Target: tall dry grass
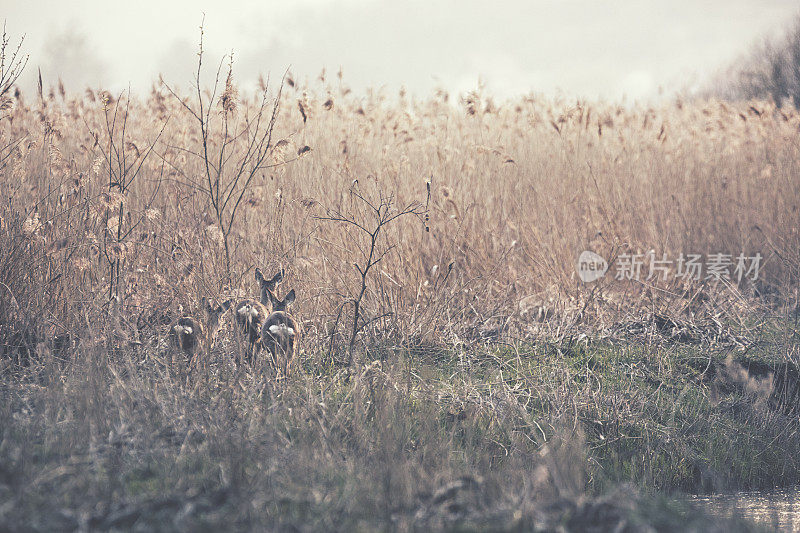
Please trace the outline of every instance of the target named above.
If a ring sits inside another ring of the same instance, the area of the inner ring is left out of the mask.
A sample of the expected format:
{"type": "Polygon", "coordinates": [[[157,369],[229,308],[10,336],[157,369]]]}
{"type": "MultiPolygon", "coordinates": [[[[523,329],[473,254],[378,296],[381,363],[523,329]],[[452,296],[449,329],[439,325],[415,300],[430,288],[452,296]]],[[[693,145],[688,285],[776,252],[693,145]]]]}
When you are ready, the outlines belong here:
{"type": "MultiPolygon", "coordinates": [[[[363,309],[364,331],[419,344],[532,334],[543,316],[563,324],[611,319],[640,310],[688,308],[699,292],[726,296],[740,303],[755,295],[774,306],[795,305],[800,264],[800,226],[797,134],[800,114],[765,103],[671,102],[652,109],[529,97],[498,103],[476,91],[453,103],[444,93],[422,100],[373,92],[357,96],[337,80],[304,87],[290,79],[278,98],[279,112],[267,156],[247,187],[230,230],[232,273],[226,271],[224,233],[209,201],[202,134],[184,102],[193,102],[191,93],[179,98],[162,87],[143,98],[87,90],[82,96],[53,89],[34,96],[18,94],[1,122],[2,170],[3,309],[36,320],[35,340],[84,330],[87,323],[115,316],[122,334],[138,342],[182,309],[195,310],[201,296],[254,295],[253,267],[285,267],[300,296],[296,311],[308,327],[309,350],[346,341],[348,314],[341,311],[357,293],[361,279],[355,264],[362,264],[370,241],[354,226],[326,220],[333,211],[368,223],[371,209],[359,196],[376,205],[388,197],[395,207],[424,205],[425,215],[399,218],[381,230],[376,248],[387,253],[369,276],[363,309]],[[594,286],[582,284],[575,275],[576,256],[586,248],[612,259],[622,253],[654,251],[674,259],[681,253],[763,254],[761,279],[733,285],[617,282],[610,275],[594,286]]],[[[228,88],[212,108],[206,138],[213,163],[239,161],[249,144],[232,142],[232,132],[249,125],[263,101],[228,88]]]]}
{"type": "MultiPolygon", "coordinates": [[[[749,374],[712,365],[711,355],[651,345],[616,350],[575,335],[578,326],[605,326],[644,312],[660,317],[659,329],[681,329],[679,317],[710,313],[716,321],[746,319],[752,309],[796,307],[800,257],[797,136],[800,114],[761,103],[679,102],[651,109],[530,97],[498,103],[476,91],[453,103],[443,92],[426,99],[349,92],[341,79],[302,87],[290,79],[266,99],[235,90],[229,77],[220,104],[207,107],[203,129],[192,109],[213,96],[156,89],[147,97],[43,89],[36,95],[17,94],[0,122],[0,458],[1,517],[32,529],[141,527],[189,530],[231,523],[235,528],[386,529],[442,528],[470,522],[475,527],[555,527],[567,512],[581,526],[609,516],[608,524],[624,524],[635,497],[593,503],[581,493],[590,481],[600,488],[630,478],[658,488],[686,488],[696,478],[734,487],[796,480],[794,414],[793,387],[783,386],[784,399],[747,397],[749,374]],[[165,365],[166,329],[180,312],[197,312],[201,297],[254,297],[254,268],[288,270],[282,291],[298,291],[294,312],[306,330],[297,374],[279,386],[263,371],[231,364],[236,339],[225,331],[209,366],[185,382],[165,365]],[[585,248],[611,259],[623,252],[763,254],[766,263],[757,284],[620,282],[609,278],[587,286],[575,276],[575,260],[585,248]],[[280,109],[262,162],[248,163],[259,115],[275,97],[280,109]],[[237,216],[225,219],[213,205],[228,189],[243,192],[237,216]],[[564,342],[513,343],[510,348],[475,348],[476,343],[560,336],[564,342]],[[352,345],[364,367],[337,369],[352,345]],[[255,172],[251,181],[231,182],[242,168],[255,172]],[[587,432],[586,448],[572,437],[587,432]]],[[[788,329],[771,352],[797,365],[796,334],[788,329]]]]}

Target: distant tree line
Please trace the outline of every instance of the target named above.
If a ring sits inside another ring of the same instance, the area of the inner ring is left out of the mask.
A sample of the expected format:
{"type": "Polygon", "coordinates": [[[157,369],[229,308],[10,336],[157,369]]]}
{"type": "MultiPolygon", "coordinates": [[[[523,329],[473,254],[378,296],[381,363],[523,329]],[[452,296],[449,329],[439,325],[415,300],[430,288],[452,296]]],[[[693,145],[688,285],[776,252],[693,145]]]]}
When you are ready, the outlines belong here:
{"type": "Polygon", "coordinates": [[[727,98],[760,99],[770,99],[780,106],[793,106],[800,109],[800,16],[797,16],[787,32],[782,37],[765,41],[756,47],[744,61],[728,70],[717,82],[716,92],[727,98]]]}

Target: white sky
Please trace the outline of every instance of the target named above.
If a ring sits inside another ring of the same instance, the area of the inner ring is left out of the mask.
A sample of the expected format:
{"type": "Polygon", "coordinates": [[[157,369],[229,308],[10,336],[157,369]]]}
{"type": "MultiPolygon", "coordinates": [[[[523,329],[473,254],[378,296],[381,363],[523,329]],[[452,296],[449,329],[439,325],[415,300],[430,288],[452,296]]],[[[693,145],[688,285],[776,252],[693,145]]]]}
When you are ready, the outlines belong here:
{"type": "Polygon", "coordinates": [[[32,88],[39,66],[46,86],[55,83],[60,75],[69,90],[81,90],[87,85],[146,91],[161,71],[168,82],[187,87],[194,71],[200,23],[205,12],[205,36],[209,65],[233,49],[236,80],[248,84],[261,72],[278,78],[289,65],[296,78],[315,79],[324,65],[331,81],[341,65],[345,82],[355,90],[384,86],[393,92],[403,84],[413,93],[424,97],[438,86],[456,92],[475,88],[480,76],[491,93],[501,97],[530,92],[609,98],[649,99],[662,87],[668,92],[693,86],[748,51],[751,46],[766,35],[780,33],[800,11],[799,0],[520,0],[491,2],[471,0],[332,0],[150,1],[125,2],[85,0],[66,2],[0,0],[0,12],[13,39],[26,33],[25,48],[31,57],[22,87],[32,88]]]}

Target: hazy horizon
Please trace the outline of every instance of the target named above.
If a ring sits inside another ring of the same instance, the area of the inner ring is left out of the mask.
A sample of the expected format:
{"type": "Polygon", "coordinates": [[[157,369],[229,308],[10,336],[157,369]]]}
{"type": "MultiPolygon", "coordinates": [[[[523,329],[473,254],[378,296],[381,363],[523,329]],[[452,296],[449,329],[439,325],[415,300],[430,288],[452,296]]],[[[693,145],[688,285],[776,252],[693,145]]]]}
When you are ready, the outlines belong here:
{"type": "Polygon", "coordinates": [[[304,0],[288,3],[245,1],[225,4],[205,2],[131,3],[115,9],[94,0],[82,0],[66,5],[38,1],[4,6],[7,30],[14,44],[25,33],[24,49],[31,57],[19,85],[26,91],[34,88],[39,67],[46,87],[63,80],[68,91],[82,91],[86,86],[146,92],[161,73],[170,84],[186,88],[193,81],[201,20],[205,19],[206,74],[210,75],[224,54],[233,51],[235,80],[245,87],[254,83],[260,73],[277,78],[289,67],[297,80],[315,80],[324,66],[332,83],[341,67],[345,84],[355,90],[384,87],[391,92],[406,87],[413,95],[426,96],[439,87],[454,93],[474,89],[482,79],[488,92],[499,97],[535,92],[592,98],[641,100],[694,88],[750,50],[763,37],[780,34],[798,10],[797,2],[784,0],[748,0],[692,2],[591,2],[583,0],[493,3],[489,9],[477,0],[393,3],[376,0],[304,0]]]}

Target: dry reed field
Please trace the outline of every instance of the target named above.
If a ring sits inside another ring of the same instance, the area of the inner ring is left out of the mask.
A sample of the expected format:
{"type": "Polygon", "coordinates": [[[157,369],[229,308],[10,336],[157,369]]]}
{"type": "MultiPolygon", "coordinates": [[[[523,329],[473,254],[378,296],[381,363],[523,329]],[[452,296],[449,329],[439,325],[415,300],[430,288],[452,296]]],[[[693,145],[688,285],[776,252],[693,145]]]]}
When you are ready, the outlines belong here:
{"type": "Polygon", "coordinates": [[[798,270],[797,136],[800,115],[762,103],[679,102],[656,109],[633,109],[578,102],[552,102],[529,98],[499,105],[474,93],[455,106],[443,95],[420,103],[374,95],[361,99],[332,90],[318,98],[310,89],[286,86],[280,97],[280,114],[259,162],[248,152],[272,110],[259,108],[260,100],[239,102],[230,112],[211,106],[207,142],[213,180],[219,163],[222,195],[233,192],[220,220],[216,215],[198,122],[177,100],[159,90],[143,101],[103,93],[72,97],[54,92],[28,103],[21,94],[3,122],[5,143],[12,143],[4,155],[4,227],[8,237],[23,242],[30,261],[47,273],[48,295],[75,312],[37,312],[43,335],[75,332],[83,315],[106,317],[110,296],[117,296],[124,316],[152,325],[178,308],[195,309],[201,297],[256,294],[253,269],[284,267],[301,297],[297,310],[311,329],[310,341],[328,338],[344,303],[358,295],[363,267],[377,218],[372,208],[384,204],[389,215],[414,211],[387,224],[377,236],[376,253],[386,254],[369,274],[362,311],[368,324],[405,343],[441,343],[473,338],[486,329],[520,338],[536,329],[529,307],[549,306],[555,316],[573,320],[581,310],[583,322],[653,309],[685,310],[698,287],[605,282],[599,288],[579,282],[574,269],[580,250],[593,249],[608,259],[623,253],[746,253],[765,257],[759,282],[700,289],[736,297],[768,296],[771,305],[795,305],[798,270]],[[224,235],[228,235],[229,260],[226,264],[224,235]]]}
{"type": "Polygon", "coordinates": [[[767,103],[677,99],[652,107],[536,97],[497,101],[479,91],[457,96],[441,92],[423,99],[377,91],[356,95],[339,74],[301,83],[289,74],[253,90],[238,89],[232,72],[223,64],[216,89],[198,91],[160,81],[149,95],[73,92],[41,78],[38,95],[7,90],[0,108],[0,530],[214,530],[222,525],[235,529],[348,530],[488,529],[597,530],[749,530],[749,525],[682,513],[650,492],[771,486],[798,482],[797,290],[800,273],[800,112],[767,103]],[[173,325],[182,315],[203,316],[202,297],[218,303],[260,297],[255,268],[269,275],[284,270],[277,298],[296,290],[297,354],[282,380],[264,350],[247,359],[248,345],[234,322],[235,308],[222,316],[215,344],[188,364],[169,342],[173,325]],[[615,257],[651,251],[665,255],[722,253],[764,257],[758,280],[615,280],[615,257]],[[609,276],[584,284],[574,270],[582,250],[592,250],[611,262],[609,276]]]}

